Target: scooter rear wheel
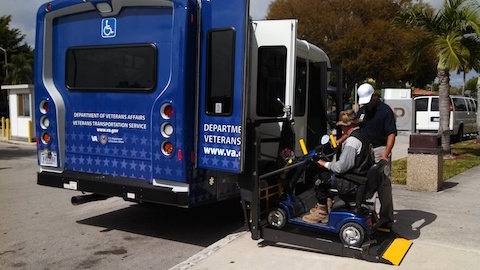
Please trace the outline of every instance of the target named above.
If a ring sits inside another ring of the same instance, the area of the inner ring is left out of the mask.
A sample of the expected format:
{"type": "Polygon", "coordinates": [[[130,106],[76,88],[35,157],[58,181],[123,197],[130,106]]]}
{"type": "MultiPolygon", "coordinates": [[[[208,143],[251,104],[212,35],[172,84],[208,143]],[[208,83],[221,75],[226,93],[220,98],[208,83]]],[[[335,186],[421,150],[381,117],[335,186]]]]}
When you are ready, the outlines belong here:
{"type": "Polygon", "coordinates": [[[341,227],[339,234],[341,240],[343,244],[350,246],[354,246],[358,247],[359,246],[363,243],[365,236],[365,231],[361,225],[357,223],[353,222],[348,222],[341,227]]]}

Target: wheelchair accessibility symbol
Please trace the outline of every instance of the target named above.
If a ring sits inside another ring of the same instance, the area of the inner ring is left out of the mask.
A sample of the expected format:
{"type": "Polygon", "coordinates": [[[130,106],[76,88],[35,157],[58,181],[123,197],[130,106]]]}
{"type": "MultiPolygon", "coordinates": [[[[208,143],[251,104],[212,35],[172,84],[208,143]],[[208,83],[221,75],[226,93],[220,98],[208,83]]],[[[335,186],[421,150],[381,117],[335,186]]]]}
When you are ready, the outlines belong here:
{"type": "Polygon", "coordinates": [[[104,38],[112,38],[116,36],[116,20],[117,19],[113,18],[102,19],[101,36],[104,38]]]}

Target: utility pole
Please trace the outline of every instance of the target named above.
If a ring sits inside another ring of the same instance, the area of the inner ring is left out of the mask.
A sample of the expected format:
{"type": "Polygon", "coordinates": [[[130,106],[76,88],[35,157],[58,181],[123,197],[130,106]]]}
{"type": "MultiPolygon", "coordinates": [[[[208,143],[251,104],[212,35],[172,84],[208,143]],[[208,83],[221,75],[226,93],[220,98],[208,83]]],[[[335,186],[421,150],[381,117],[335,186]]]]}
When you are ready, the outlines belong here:
{"type": "MultiPolygon", "coordinates": [[[[0,46],[0,50],[4,52],[5,66],[8,64],[7,59],[7,52],[5,48],[4,50],[4,48],[0,46]]],[[[8,71],[6,67],[5,70],[5,74],[6,76],[4,77],[8,77],[8,71]]]]}

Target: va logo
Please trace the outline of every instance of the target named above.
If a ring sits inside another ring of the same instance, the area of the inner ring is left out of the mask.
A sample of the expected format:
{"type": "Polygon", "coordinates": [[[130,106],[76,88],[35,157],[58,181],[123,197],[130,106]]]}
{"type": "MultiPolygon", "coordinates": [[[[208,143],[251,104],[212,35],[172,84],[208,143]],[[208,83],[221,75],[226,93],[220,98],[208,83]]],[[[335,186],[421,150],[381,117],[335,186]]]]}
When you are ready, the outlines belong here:
{"type": "Polygon", "coordinates": [[[112,38],[116,36],[116,18],[104,18],[106,19],[102,19],[101,34],[102,37],[105,38],[112,38]]]}
{"type": "Polygon", "coordinates": [[[106,135],[104,134],[103,133],[100,137],[100,143],[102,144],[106,144],[108,141],[108,139],[106,135]]]}

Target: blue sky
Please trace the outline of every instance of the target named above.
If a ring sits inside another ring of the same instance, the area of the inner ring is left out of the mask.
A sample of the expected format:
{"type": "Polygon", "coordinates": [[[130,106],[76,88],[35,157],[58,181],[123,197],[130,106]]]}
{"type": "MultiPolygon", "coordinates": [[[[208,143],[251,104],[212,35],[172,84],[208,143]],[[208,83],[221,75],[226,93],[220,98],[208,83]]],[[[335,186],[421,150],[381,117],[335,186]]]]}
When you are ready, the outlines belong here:
{"type": "MultiPolygon", "coordinates": [[[[19,29],[22,33],[26,35],[25,41],[34,48],[36,12],[43,3],[49,2],[45,0],[0,0],[0,16],[5,15],[12,15],[12,19],[10,27],[19,29]]],[[[272,0],[250,0],[250,13],[253,19],[264,19],[268,6],[272,0]]],[[[462,76],[458,76],[452,73],[451,84],[455,86],[459,86],[463,84],[462,76]]],[[[444,0],[423,0],[423,2],[429,2],[434,8],[438,8],[443,5],[444,0]]],[[[467,75],[467,80],[472,77],[478,75],[472,72],[467,75]]]]}

